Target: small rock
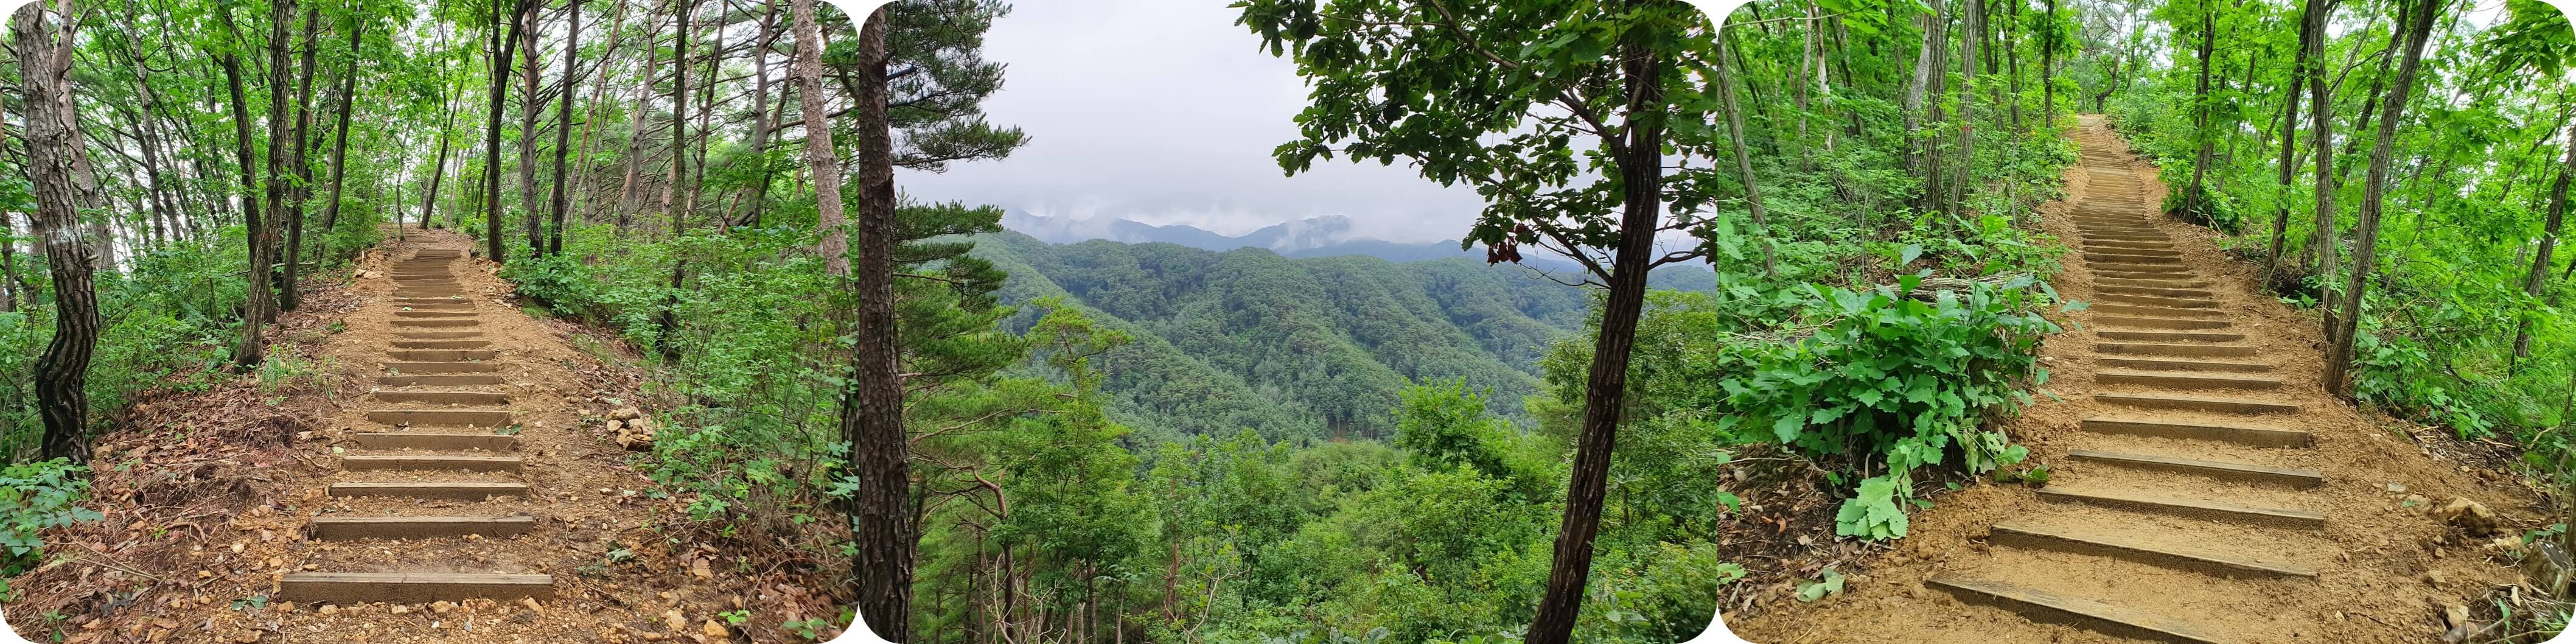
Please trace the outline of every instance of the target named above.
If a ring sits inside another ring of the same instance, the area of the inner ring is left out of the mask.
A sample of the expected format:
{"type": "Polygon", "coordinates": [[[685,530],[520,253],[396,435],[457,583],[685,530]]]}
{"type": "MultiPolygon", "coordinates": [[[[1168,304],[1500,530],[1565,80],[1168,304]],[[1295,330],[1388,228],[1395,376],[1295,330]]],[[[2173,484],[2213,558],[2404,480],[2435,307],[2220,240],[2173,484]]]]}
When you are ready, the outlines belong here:
{"type": "Polygon", "coordinates": [[[642,412],[638,409],[634,407],[624,407],[611,412],[610,418],[614,420],[629,420],[638,418],[642,416],[642,412]]]}
{"type": "Polygon", "coordinates": [[[405,605],[397,604],[390,607],[390,612],[397,615],[406,614],[412,610],[409,606],[405,605]]]}
{"type": "Polygon", "coordinates": [[[324,604],[319,610],[319,614],[327,616],[335,614],[340,610],[336,605],[324,604]]]}
{"type": "Polygon", "coordinates": [[[262,638],[262,633],[258,631],[247,631],[233,638],[234,642],[242,643],[246,644],[259,642],[262,638]]]}
{"type": "Polygon", "coordinates": [[[2473,633],[2479,630],[2471,621],[2469,609],[2465,606],[2460,604],[2447,604],[2443,610],[2443,616],[2445,620],[2451,627],[2443,637],[2443,641],[2456,643],[2464,641],[2473,633]]]}
{"type": "Polygon", "coordinates": [[[704,623],[702,627],[702,631],[707,637],[714,638],[728,638],[729,634],[726,628],[717,621],[709,620],[704,623]]]}
{"type": "Polygon", "coordinates": [[[2420,576],[2428,585],[2439,587],[2444,581],[2444,577],[2440,571],[2436,570],[2428,570],[2420,576]]]}
{"type": "Polygon", "coordinates": [[[707,559],[699,558],[693,560],[690,567],[690,571],[693,576],[702,579],[707,579],[712,577],[712,572],[707,559]]]}
{"type": "Polygon", "coordinates": [[[2475,501],[2460,497],[2453,497],[2437,512],[2448,522],[2465,530],[2473,536],[2483,536],[2493,533],[2500,523],[2499,517],[2485,506],[2475,501]]]}
{"type": "Polygon", "coordinates": [[[2413,508],[2420,512],[2428,511],[2431,509],[2429,499],[2419,494],[2411,494],[2404,498],[2402,504],[2404,507],[2413,508]]]}
{"type": "Polygon", "coordinates": [[[685,630],[687,621],[680,610],[675,608],[664,613],[663,617],[670,630],[675,631],[681,631],[685,630]]]}
{"type": "Polygon", "coordinates": [[[2408,488],[2403,483],[2388,483],[2386,486],[2387,491],[2391,493],[2402,493],[2406,492],[2408,488]]]}
{"type": "Polygon", "coordinates": [[[542,612],[541,604],[532,598],[522,597],[520,603],[529,610],[535,612],[542,612]]]}

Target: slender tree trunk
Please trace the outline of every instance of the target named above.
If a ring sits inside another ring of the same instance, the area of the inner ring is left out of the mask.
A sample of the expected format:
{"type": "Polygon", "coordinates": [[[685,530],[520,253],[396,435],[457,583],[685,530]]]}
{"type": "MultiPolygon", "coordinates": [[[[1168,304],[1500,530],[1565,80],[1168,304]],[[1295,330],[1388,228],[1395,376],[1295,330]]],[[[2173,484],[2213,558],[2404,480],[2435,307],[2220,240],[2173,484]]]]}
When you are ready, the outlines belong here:
{"type": "MultiPolygon", "coordinates": [[[[1720,96],[1726,114],[1733,151],[1757,239],[1762,251],[1766,276],[1778,277],[1776,252],[1768,230],[1766,213],[1746,142],[1746,134],[1734,89],[1732,66],[1722,52],[1713,62],[1720,96]]],[[[1721,35],[1717,40],[1722,48],[1729,41],[1721,35]]]]}
{"type": "Polygon", "coordinates": [[[671,95],[674,103],[671,119],[672,134],[669,149],[669,175],[663,191],[662,204],[665,216],[670,222],[672,234],[676,235],[685,227],[681,219],[685,214],[678,204],[680,190],[684,179],[687,154],[688,87],[690,60],[689,42],[691,13],[695,8],[694,0],[677,0],[676,15],[677,26],[673,70],[675,82],[671,95]]]}
{"type": "Polygon", "coordinates": [[[639,71],[639,82],[635,91],[634,107],[631,111],[630,135],[624,159],[625,174],[617,210],[618,229],[622,231],[631,224],[631,216],[640,209],[638,185],[640,177],[639,170],[644,164],[641,156],[647,115],[650,110],[654,72],[660,63],[658,40],[660,21],[654,20],[649,23],[645,43],[648,56],[644,66],[639,71]]]}
{"type": "MultiPolygon", "coordinates": [[[[2311,233],[2311,244],[2321,300],[2325,298],[2324,292],[2332,290],[2322,287],[2334,272],[2337,253],[2333,251],[2336,208],[2332,136],[2333,95],[2324,79],[2322,60],[2315,60],[2307,71],[2311,102],[2310,111],[2311,145],[2315,156],[2313,168],[2315,201],[2313,215],[2315,228],[2311,233]]],[[[2310,30],[2307,48],[2313,56],[2323,51],[2324,29],[2310,30]]],[[[2329,305],[2322,312],[2325,319],[2325,333],[2330,336],[2333,331],[2332,310],[2329,305]]],[[[2320,12],[2317,20],[2324,21],[2329,17],[2320,12]]]]}
{"type": "Polygon", "coordinates": [[[2286,241],[2286,226],[2290,211],[2290,195],[2297,168],[2296,145],[2301,81],[2309,75],[2310,64],[2322,64],[2320,44],[2314,36],[2323,26],[2327,17],[2326,0],[2304,0],[2299,35],[2299,48],[2294,58],[2289,79],[2284,88],[2283,125],[2280,133],[2281,145],[2275,213],[2264,275],[2267,284],[2278,269],[2286,241]]]}
{"type": "MultiPolygon", "coordinates": [[[[75,46],[70,30],[57,30],[43,2],[24,5],[16,14],[12,30],[20,69],[18,90],[25,110],[26,169],[35,204],[32,229],[43,246],[55,292],[56,331],[33,369],[38,410],[45,427],[40,446],[42,457],[86,461],[86,374],[101,326],[97,298],[92,282],[93,240],[81,233],[76,198],[81,191],[72,153],[81,145],[78,119],[67,84],[75,46]]],[[[54,16],[73,16],[70,0],[57,0],[54,16]]]]}
{"type": "Polygon", "coordinates": [[[2023,122],[2021,85],[2022,69],[2018,61],[2018,48],[2014,41],[2014,27],[2019,24],[2021,7],[2026,0],[2007,0],[2007,19],[1998,39],[2005,55],[2009,94],[2008,108],[2010,122],[2015,133],[2021,131],[2023,122]]]}
{"type": "MultiPolygon", "coordinates": [[[[2524,279],[2523,289],[2527,295],[2537,298],[2545,291],[2547,273],[2552,266],[2555,247],[2561,233],[2567,206],[2571,172],[2576,174],[2576,127],[2569,127],[2568,134],[2567,152],[2550,190],[2550,199],[2543,231],[2530,269],[2524,279]]],[[[2517,331],[2513,344],[2513,358],[2518,368],[2519,360],[2529,358],[2531,354],[2532,331],[2530,322],[2526,320],[2517,324],[2517,331]]]]}
{"type": "Polygon", "coordinates": [[[777,14],[774,4],[764,5],[760,33],[752,48],[755,68],[753,120],[750,144],[751,158],[760,164],[758,177],[750,187],[748,198],[748,214],[741,220],[748,226],[759,227],[765,206],[765,196],[772,178],[772,170],[765,154],[775,123],[769,108],[771,95],[768,62],[770,49],[775,41],[775,26],[777,14]]]}
{"type": "Polygon", "coordinates": [[[2414,83],[2435,15],[2442,4],[2441,0],[2418,0],[2406,28],[2406,50],[2383,109],[2374,150],[2371,156],[2358,217],[2353,261],[2339,313],[2334,319],[2342,328],[2331,335],[2332,341],[2327,357],[2325,384],[2329,390],[2349,397],[2348,377],[2368,279],[2374,272],[2374,256],[2393,142],[2414,83]]]}
{"type": "Polygon", "coordinates": [[[518,77],[521,82],[520,118],[517,140],[517,181],[522,219],[528,246],[526,250],[530,258],[542,257],[546,251],[546,239],[543,229],[548,212],[544,195],[540,191],[535,177],[538,164],[537,143],[541,138],[538,127],[546,105],[540,98],[542,68],[538,34],[542,2],[536,4],[518,20],[529,24],[524,28],[513,28],[519,39],[520,70],[518,77]]]}
{"type": "MultiPolygon", "coordinates": [[[[851,446],[851,466],[860,486],[846,504],[855,522],[857,601],[861,613],[890,642],[908,642],[913,557],[917,536],[906,508],[909,493],[907,435],[904,425],[898,351],[892,342],[861,342],[853,353],[853,373],[842,403],[841,433],[851,446]]],[[[852,331],[861,337],[892,338],[897,337],[892,281],[895,192],[888,107],[886,10],[881,7],[867,16],[859,34],[852,131],[858,136],[856,157],[858,210],[854,219],[859,241],[847,282],[856,299],[852,331]]],[[[813,164],[820,204],[838,206],[838,189],[819,190],[839,180],[839,172],[828,164],[830,120],[821,107],[820,37],[813,0],[795,0],[799,71],[808,137],[808,160],[813,164]]]]}
{"type": "MultiPolygon", "coordinates": [[[[511,64],[524,23],[521,16],[529,11],[530,2],[526,0],[512,0],[507,35],[495,43],[490,78],[490,91],[487,115],[487,145],[481,183],[486,227],[484,231],[487,257],[495,263],[506,263],[501,203],[500,149],[502,134],[502,110],[508,90],[511,64]]],[[[502,8],[496,0],[491,28],[497,36],[502,28],[502,8]]]]}
{"type": "MultiPolygon", "coordinates": [[[[312,117],[311,104],[318,38],[319,8],[306,7],[304,19],[303,42],[296,88],[295,119],[292,132],[293,151],[288,160],[289,170],[295,181],[288,186],[288,197],[284,206],[286,239],[282,248],[284,260],[278,274],[279,310],[294,310],[300,306],[300,293],[297,284],[301,266],[301,250],[311,174],[308,158],[312,117]]],[[[281,153],[273,148],[272,155],[281,153]]]]}
{"type": "Polygon", "coordinates": [[[1571,638],[1586,590],[1624,398],[1630,354],[1645,294],[1655,232],[1662,215],[1664,104],[1661,82],[1665,62],[1647,51],[1644,41],[1652,34],[1632,32],[1623,36],[1621,66],[1628,97],[1624,158],[1615,159],[1623,193],[1620,237],[1606,281],[1608,287],[1585,392],[1583,419],[1571,468],[1562,523],[1554,543],[1551,569],[1525,641],[1529,644],[1566,644],[1571,638]]]}
{"type": "Polygon", "coordinates": [[[2044,0],[2049,31],[2041,38],[2040,80],[2043,91],[2042,118],[2048,121],[2047,127],[2055,129],[2054,92],[2054,52],[2057,41],[2061,33],[2057,21],[2057,0],[2044,0]]]}
{"type": "Polygon", "coordinates": [[[1983,0],[1966,0],[1962,15],[1963,26],[1966,30],[1961,39],[1961,68],[1963,80],[1958,97],[1959,138],[1958,165],[1955,179],[1949,186],[1949,212],[1956,213],[1963,212],[1964,201],[1972,175],[1975,158],[1976,95],[1975,90],[1979,69],[1984,17],[1983,0]]]}
{"type": "Polygon", "coordinates": [[[323,229],[326,233],[336,228],[344,189],[345,163],[348,144],[347,140],[354,104],[354,93],[358,72],[358,63],[365,22],[352,20],[349,42],[352,57],[344,72],[337,102],[338,111],[334,137],[334,145],[329,162],[330,197],[325,206],[323,229]]]}
{"type": "Polygon", "coordinates": [[[552,224],[545,248],[547,254],[561,255],[570,194],[566,190],[567,164],[570,147],[571,117],[577,79],[581,0],[570,0],[568,6],[570,24],[564,50],[564,70],[559,90],[558,117],[552,192],[552,224]]]}
{"type": "MultiPolygon", "coordinates": [[[[821,239],[815,251],[824,260],[827,274],[847,277],[851,271],[848,255],[846,221],[841,193],[842,173],[837,162],[822,82],[824,71],[820,64],[821,36],[808,5],[812,0],[798,0],[795,11],[796,69],[801,119],[806,136],[804,155],[815,185],[821,239]]],[[[862,127],[868,127],[868,121],[861,120],[862,127]]]]}
{"type": "MultiPolygon", "coordinates": [[[[1933,11],[1916,17],[1923,34],[1912,75],[1902,99],[1901,110],[1904,132],[1909,137],[1916,137],[1922,126],[1933,76],[1939,73],[1935,53],[1941,45],[1941,0],[1931,0],[1933,11]]],[[[1921,145],[1914,143],[1899,146],[1903,164],[1909,172],[1920,172],[1924,162],[1921,145]]],[[[1922,203],[1929,203],[1928,196],[1922,203]]]]}
{"type": "Polygon", "coordinates": [[[597,208],[591,205],[592,193],[590,187],[593,176],[590,160],[596,133],[597,116],[603,104],[609,78],[608,65],[615,57],[622,40],[623,20],[626,14],[627,1],[616,0],[607,44],[594,67],[597,77],[592,84],[591,96],[584,110],[582,142],[573,162],[576,172],[571,190],[574,200],[581,204],[586,214],[583,221],[598,223],[597,208]]]}
{"type": "Polygon", "coordinates": [[[2197,144],[2192,180],[2184,193],[2179,212],[2187,221],[2197,217],[2200,210],[2207,167],[2214,151],[2214,141],[2208,127],[2212,118],[2210,102],[2212,59],[2216,37],[2214,21],[2215,8],[2204,3],[2201,8],[2202,26],[2197,58],[2199,63],[2194,98],[2194,138],[2197,144]]]}

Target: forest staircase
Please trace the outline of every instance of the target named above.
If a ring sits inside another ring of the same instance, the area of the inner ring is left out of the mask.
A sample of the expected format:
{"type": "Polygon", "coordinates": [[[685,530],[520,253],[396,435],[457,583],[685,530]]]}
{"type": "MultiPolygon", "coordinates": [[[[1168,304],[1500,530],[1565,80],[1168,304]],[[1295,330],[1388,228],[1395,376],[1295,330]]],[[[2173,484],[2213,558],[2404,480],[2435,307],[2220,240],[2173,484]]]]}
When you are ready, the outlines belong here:
{"type": "MultiPolygon", "coordinates": [[[[345,442],[357,449],[342,456],[341,470],[371,477],[332,483],[326,490],[332,498],[383,497],[413,500],[377,516],[319,516],[312,520],[307,539],[325,541],[508,537],[526,533],[536,525],[533,516],[413,514],[439,506],[482,504],[498,497],[528,497],[519,456],[506,455],[518,449],[508,395],[501,392],[500,353],[483,334],[476,303],[467,299],[453,270],[462,248],[424,248],[389,269],[397,292],[380,306],[392,306],[390,358],[371,396],[384,406],[364,413],[365,421],[382,427],[347,435],[345,442]]],[[[448,570],[320,571],[287,573],[280,581],[279,600],[325,603],[460,601],[466,599],[552,598],[551,575],[460,572],[451,563],[448,570]]],[[[426,569],[437,558],[425,555],[410,561],[426,569]]]]}
{"type": "Polygon", "coordinates": [[[2322,484],[2320,472],[2261,465],[2266,450],[2305,449],[2311,444],[2306,431],[2264,427],[2266,417],[2300,411],[2300,404],[2268,395],[2284,385],[2228,312],[2151,216],[2144,185],[2112,137],[2094,128],[2078,136],[2088,192],[2073,204],[2072,216],[2081,232],[2081,257],[2094,276],[2094,402],[2117,411],[2082,419],[2079,439],[2157,451],[2072,450],[2065,456],[2084,465],[2083,475],[2051,483],[2037,494],[2054,509],[1992,526],[1987,538],[1997,557],[1937,574],[1926,583],[1972,603],[1996,606],[2036,621],[2068,623],[2110,634],[2169,642],[2235,642],[2243,636],[2219,625],[2226,616],[2156,614],[2133,606],[2157,604],[2139,593],[2191,592],[2191,587],[2140,582],[2142,566],[2208,576],[2207,583],[2239,583],[2248,579],[2314,579],[2318,567],[2301,560],[2300,535],[2322,532],[2327,515],[2299,507],[2299,492],[2322,484]],[[2072,553],[2101,558],[2070,565],[2033,553],[2072,553]],[[2096,589],[2087,594],[2069,594],[2071,588],[2096,589]]]}

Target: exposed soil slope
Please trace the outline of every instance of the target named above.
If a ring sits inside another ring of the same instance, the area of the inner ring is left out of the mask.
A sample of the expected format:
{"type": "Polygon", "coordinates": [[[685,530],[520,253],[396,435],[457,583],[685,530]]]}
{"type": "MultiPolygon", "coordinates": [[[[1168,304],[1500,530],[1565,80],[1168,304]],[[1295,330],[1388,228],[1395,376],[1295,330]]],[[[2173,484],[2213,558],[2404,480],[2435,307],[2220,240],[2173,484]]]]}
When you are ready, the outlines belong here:
{"type": "Polygon", "coordinates": [[[2053,285],[2068,298],[2089,302],[2043,350],[2047,395],[2008,427],[2054,474],[2044,487],[1981,484],[1916,515],[1911,534],[1835,596],[1811,605],[1786,604],[1728,625],[1746,640],[1765,643],[2310,642],[2439,642],[2445,605],[2472,604],[2518,576],[2494,562],[2497,535],[2471,535],[2430,510],[2460,496],[2500,510],[2528,505],[2524,493],[2394,433],[2320,387],[2320,330],[2312,318],[2259,293],[2259,268],[2225,258],[2203,230],[2157,214],[2166,187],[2097,120],[2089,117],[2077,133],[2083,158],[2068,174],[2070,199],[2042,206],[2050,232],[2077,243],[2053,285]]]}

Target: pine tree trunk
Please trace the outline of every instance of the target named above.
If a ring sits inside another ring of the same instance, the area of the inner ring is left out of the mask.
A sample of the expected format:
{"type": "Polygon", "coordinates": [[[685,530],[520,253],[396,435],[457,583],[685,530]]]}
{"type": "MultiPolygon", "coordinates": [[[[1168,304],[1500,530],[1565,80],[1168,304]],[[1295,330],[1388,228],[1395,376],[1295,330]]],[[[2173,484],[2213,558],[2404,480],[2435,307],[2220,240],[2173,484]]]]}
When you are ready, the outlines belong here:
{"type": "Polygon", "coordinates": [[[669,146],[669,173],[667,182],[663,188],[662,205],[672,233],[675,237],[684,227],[682,219],[685,213],[678,205],[679,192],[685,177],[685,161],[687,157],[687,133],[690,55],[688,43],[690,32],[690,14],[694,7],[692,0],[679,0],[675,9],[677,25],[673,67],[675,82],[671,95],[674,103],[671,119],[672,133],[669,146]]]}
{"type": "Polygon", "coordinates": [[[753,48],[755,73],[752,133],[749,146],[752,159],[761,164],[758,177],[749,188],[748,211],[742,220],[746,226],[759,227],[764,210],[766,194],[773,173],[765,155],[775,124],[770,108],[769,52],[775,37],[776,10],[774,5],[764,5],[759,35],[753,48]]]}
{"type": "MultiPolygon", "coordinates": [[[[97,297],[92,282],[93,242],[80,231],[76,195],[82,191],[71,153],[82,144],[67,79],[76,46],[70,34],[56,30],[44,2],[22,5],[12,27],[20,70],[20,93],[25,111],[26,169],[35,204],[31,226],[45,252],[55,292],[56,326],[54,335],[33,369],[37,408],[45,427],[40,445],[42,458],[66,458],[76,463],[86,461],[86,371],[93,355],[100,327],[97,297]]],[[[57,16],[72,16],[70,0],[59,0],[53,12],[57,16]]]]}
{"type": "MultiPolygon", "coordinates": [[[[892,342],[861,342],[853,353],[853,374],[842,404],[841,433],[851,446],[851,467],[860,484],[847,504],[856,526],[857,606],[881,637],[897,643],[909,641],[910,601],[916,535],[909,511],[908,436],[904,427],[898,350],[892,342]]],[[[888,104],[886,11],[882,6],[867,16],[859,32],[852,132],[856,132],[857,210],[851,222],[859,230],[854,265],[847,268],[848,284],[856,299],[851,331],[860,337],[897,338],[892,280],[895,192],[888,104]]],[[[814,169],[820,203],[838,207],[838,188],[821,189],[839,181],[839,171],[822,162],[829,154],[830,119],[821,108],[820,35],[812,0],[796,0],[799,73],[809,142],[807,156],[814,169]]]]}
{"type": "Polygon", "coordinates": [[[2374,257],[2394,139],[2415,80],[2431,27],[2442,0],[2420,0],[2413,9],[2406,27],[2406,50],[2382,112],[2375,145],[2370,160],[2357,220],[2355,251],[2339,313],[2332,319],[2341,326],[2331,337],[2325,373],[2325,385],[2329,390],[2349,397],[2348,377],[2368,279],[2374,271],[2374,257]]]}
{"type": "Polygon", "coordinates": [[[550,231],[545,247],[546,254],[558,255],[562,253],[563,229],[566,224],[570,196],[566,189],[567,166],[570,149],[571,115],[577,81],[575,75],[578,65],[581,0],[569,0],[568,7],[570,25],[564,52],[564,69],[558,95],[558,117],[551,204],[552,217],[550,231]]]}

